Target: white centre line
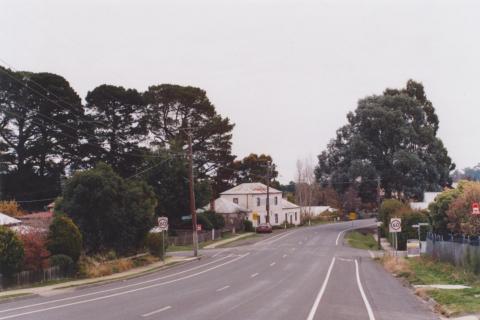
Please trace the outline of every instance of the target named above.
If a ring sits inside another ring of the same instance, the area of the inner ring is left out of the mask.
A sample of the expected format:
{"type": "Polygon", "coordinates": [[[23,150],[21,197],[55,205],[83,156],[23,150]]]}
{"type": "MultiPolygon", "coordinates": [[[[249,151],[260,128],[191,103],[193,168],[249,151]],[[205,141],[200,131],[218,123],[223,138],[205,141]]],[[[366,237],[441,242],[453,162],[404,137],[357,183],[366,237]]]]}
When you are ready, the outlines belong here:
{"type": "Polygon", "coordinates": [[[216,290],[216,292],[220,292],[225,290],[229,288],[231,286],[227,285],[223,287],[216,290]]]}
{"type": "Polygon", "coordinates": [[[329,267],[324,281],[320,290],[308,315],[307,320],[313,320],[314,317],[319,304],[324,293],[334,264],[335,262],[335,257],[333,257],[331,263],[329,267]]]}
{"type": "Polygon", "coordinates": [[[259,275],[259,273],[255,273],[250,276],[252,278],[253,278],[259,275]]]}
{"type": "Polygon", "coordinates": [[[287,256],[287,254],[285,254],[281,257],[284,258],[288,257],[287,256]]]}
{"type": "Polygon", "coordinates": [[[275,262],[273,262],[269,265],[272,267],[277,263],[275,262]]]}
{"type": "Polygon", "coordinates": [[[372,309],[364,291],[360,279],[358,262],[355,260],[356,273],[357,283],[358,286],[363,300],[367,310],[369,318],[369,320],[375,320],[375,318],[372,309]]]}
{"type": "Polygon", "coordinates": [[[142,315],[142,317],[148,317],[155,314],[165,311],[172,308],[171,306],[167,306],[165,307],[164,307],[158,310],[148,313],[142,315]]]}

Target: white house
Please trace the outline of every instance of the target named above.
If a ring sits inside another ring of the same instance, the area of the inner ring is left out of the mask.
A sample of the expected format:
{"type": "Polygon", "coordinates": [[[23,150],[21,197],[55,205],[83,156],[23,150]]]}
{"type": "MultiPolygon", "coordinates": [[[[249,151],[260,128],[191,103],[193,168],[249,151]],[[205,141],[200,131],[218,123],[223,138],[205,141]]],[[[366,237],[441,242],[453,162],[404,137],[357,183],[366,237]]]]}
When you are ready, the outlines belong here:
{"type": "Polygon", "coordinates": [[[222,198],[218,198],[209,204],[204,207],[197,210],[197,212],[214,211],[218,214],[221,214],[225,219],[225,228],[235,230],[236,228],[240,228],[243,220],[248,216],[249,210],[231,201],[221,197],[222,198]]]}
{"type": "MultiPolygon", "coordinates": [[[[255,227],[256,226],[261,223],[265,223],[267,214],[266,208],[267,196],[267,186],[261,183],[244,183],[225,191],[220,194],[220,198],[234,203],[247,210],[248,215],[247,219],[251,221],[255,227]]],[[[280,225],[284,223],[285,213],[292,214],[292,223],[298,225],[300,222],[299,206],[295,220],[295,213],[297,209],[293,208],[291,203],[287,204],[282,201],[282,192],[273,188],[269,188],[270,211],[269,222],[273,225],[280,225]],[[284,211],[284,204],[288,207],[284,211]]]]}
{"type": "Polygon", "coordinates": [[[274,220],[272,224],[282,224],[286,222],[288,223],[297,225],[300,224],[301,219],[300,215],[301,207],[293,203],[286,200],[287,199],[282,199],[282,217],[274,216],[274,220]]]}
{"type": "Polygon", "coordinates": [[[424,210],[428,209],[428,206],[435,201],[436,196],[440,194],[440,192],[424,192],[423,202],[412,202],[410,203],[410,207],[415,210],[424,210]]]}

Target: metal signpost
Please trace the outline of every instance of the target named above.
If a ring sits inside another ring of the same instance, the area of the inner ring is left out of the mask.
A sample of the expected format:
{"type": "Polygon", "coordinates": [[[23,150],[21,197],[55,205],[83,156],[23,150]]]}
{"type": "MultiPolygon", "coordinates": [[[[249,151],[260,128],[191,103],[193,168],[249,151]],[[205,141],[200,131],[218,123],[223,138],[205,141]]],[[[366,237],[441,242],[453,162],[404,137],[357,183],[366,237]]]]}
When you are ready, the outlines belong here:
{"type": "Polygon", "coordinates": [[[381,250],[381,227],[383,223],[384,222],[378,221],[377,224],[377,240],[378,250],[381,250]]]}
{"type": "Polygon", "coordinates": [[[401,218],[391,218],[390,221],[389,228],[389,232],[394,234],[394,239],[395,255],[397,258],[398,242],[398,238],[397,233],[401,232],[402,231],[401,224],[401,218]]]}
{"type": "Polygon", "coordinates": [[[165,253],[163,252],[165,249],[165,241],[164,232],[167,231],[168,231],[168,217],[158,217],[158,227],[162,234],[162,247],[163,245],[162,252],[162,260],[165,253]]]}
{"type": "Polygon", "coordinates": [[[473,203],[472,206],[472,215],[480,215],[480,210],[479,203],[473,203]]]}

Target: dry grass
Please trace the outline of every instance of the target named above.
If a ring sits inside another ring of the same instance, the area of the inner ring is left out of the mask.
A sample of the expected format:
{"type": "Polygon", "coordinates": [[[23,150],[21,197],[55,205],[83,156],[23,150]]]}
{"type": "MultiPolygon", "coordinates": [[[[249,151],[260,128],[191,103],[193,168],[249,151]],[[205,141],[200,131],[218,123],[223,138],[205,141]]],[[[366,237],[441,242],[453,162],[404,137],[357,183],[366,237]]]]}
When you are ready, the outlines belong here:
{"type": "Polygon", "coordinates": [[[404,258],[402,257],[398,257],[386,256],[381,259],[381,261],[386,270],[395,275],[396,276],[408,277],[412,272],[409,262],[404,258]]]}
{"type": "Polygon", "coordinates": [[[106,260],[103,256],[87,257],[82,257],[80,264],[80,272],[82,277],[92,278],[110,275],[112,274],[126,271],[136,267],[144,266],[158,261],[158,258],[148,255],[136,258],[122,258],[111,260],[106,260]]]}

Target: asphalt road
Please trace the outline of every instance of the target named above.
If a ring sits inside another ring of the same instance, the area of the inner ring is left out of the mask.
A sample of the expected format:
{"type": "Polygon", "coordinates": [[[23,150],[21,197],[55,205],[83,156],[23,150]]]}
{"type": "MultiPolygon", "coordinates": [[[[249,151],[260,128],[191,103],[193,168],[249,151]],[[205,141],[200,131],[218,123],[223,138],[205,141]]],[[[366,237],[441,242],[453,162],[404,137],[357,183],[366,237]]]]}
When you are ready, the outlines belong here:
{"type": "MultiPolygon", "coordinates": [[[[259,242],[232,248],[203,251],[203,259],[137,278],[93,287],[63,291],[48,297],[38,297],[0,304],[0,319],[70,320],[123,319],[203,319],[207,320],[224,319],[232,320],[241,319],[298,319],[302,320],[325,319],[375,319],[404,320],[437,319],[428,307],[371,259],[367,251],[353,249],[343,245],[344,230],[351,228],[350,222],[296,229],[270,237],[259,242]]],[[[355,221],[355,227],[371,225],[373,220],[355,221]]]]}

